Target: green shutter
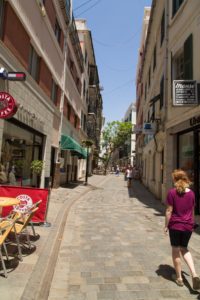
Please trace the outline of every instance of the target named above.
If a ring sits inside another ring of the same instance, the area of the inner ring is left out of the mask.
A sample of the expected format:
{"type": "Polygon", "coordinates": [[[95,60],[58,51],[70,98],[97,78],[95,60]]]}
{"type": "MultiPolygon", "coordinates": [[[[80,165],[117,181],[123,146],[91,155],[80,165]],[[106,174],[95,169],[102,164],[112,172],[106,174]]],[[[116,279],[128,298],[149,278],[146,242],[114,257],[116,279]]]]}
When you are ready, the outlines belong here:
{"type": "Polygon", "coordinates": [[[191,34],[187,39],[184,44],[184,79],[188,80],[192,80],[193,78],[193,35],[191,34]]]}

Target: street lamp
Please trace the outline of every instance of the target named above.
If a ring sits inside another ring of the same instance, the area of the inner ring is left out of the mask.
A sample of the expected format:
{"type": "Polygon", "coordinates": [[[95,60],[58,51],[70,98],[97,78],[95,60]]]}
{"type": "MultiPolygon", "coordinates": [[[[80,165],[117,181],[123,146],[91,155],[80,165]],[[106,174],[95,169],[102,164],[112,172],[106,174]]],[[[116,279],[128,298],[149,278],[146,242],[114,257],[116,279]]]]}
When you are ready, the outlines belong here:
{"type": "Polygon", "coordinates": [[[87,152],[86,165],[85,180],[84,185],[87,185],[88,183],[88,177],[89,161],[89,149],[92,147],[93,143],[93,142],[89,140],[84,140],[86,141],[82,141],[82,144],[85,148],[86,146],[87,152]]]}

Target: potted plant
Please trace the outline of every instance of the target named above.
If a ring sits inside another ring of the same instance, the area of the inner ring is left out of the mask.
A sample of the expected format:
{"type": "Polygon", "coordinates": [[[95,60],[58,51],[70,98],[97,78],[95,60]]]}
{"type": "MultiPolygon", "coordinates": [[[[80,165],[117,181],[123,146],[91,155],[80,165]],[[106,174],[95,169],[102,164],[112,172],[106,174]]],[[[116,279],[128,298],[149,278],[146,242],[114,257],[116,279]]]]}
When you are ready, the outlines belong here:
{"type": "Polygon", "coordinates": [[[37,187],[40,187],[41,175],[43,169],[44,163],[44,161],[42,160],[33,160],[31,163],[30,170],[31,168],[32,173],[36,175],[37,177],[37,187]]]}

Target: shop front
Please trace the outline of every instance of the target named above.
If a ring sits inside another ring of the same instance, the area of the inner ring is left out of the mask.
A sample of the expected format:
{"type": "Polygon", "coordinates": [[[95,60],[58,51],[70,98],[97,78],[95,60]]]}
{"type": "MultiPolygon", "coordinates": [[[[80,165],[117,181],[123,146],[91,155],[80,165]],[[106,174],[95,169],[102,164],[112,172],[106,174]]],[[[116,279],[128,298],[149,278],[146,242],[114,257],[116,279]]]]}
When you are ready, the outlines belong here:
{"type": "Polygon", "coordinates": [[[177,138],[177,143],[178,147],[177,164],[178,168],[185,170],[188,174],[192,183],[192,187],[195,192],[196,196],[196,213],[200,214],[200,125],[196,127],[182,132],[178,133],[177,138]]]}
{"type": "Polygon", "coordinates": [[[81,165],[80,160],[85,159],[87,158],[87,154],[85,149],[76,141],[70,136],[68,135],[62,135],[61,138],[61,159],[60,157],[61,162],[61,166],[60,170],[61,174],[61,184],[64,184],[69,182],[76,181],[79,179],[79,175],[81,172],[80,168],[84,167],[81,165]]]}
{"type": "Polygon", "coordinates": [[[19,186],[38,186],[38,180],[37,176],[32,174],[31,168],[30,167],[33,160],[42,160],[42,155],[44,140],[44,136],[32,128],[12,118],[12,119],[4,121],[1,150],[1,161],[0,184],[19,186]]]}

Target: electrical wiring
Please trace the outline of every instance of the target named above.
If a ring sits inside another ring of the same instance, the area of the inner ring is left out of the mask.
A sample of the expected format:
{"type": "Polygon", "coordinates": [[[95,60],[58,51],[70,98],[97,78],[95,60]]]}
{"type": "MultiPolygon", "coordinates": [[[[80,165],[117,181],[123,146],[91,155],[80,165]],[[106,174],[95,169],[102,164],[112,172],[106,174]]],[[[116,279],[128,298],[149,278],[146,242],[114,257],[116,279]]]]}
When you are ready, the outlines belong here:
{"type": "Polygon", "coordinates": [[[130,80],[121,85],[109,91],[104,93],[104,96],[106,94],[110,94],[116,91],[117,90],[122,88],[126,86],[131,84],[132,83],[133,85],[134,81],[135,80],[130,80]]]}
{"type": "Polygon", "coordinates": [[[136,36],[136,35],[140,33],[141,29],[140,27],[132,36],[124,41],[118,42],[111,44],[100,41],[97,39],[93,37],[93,39],[96,43],[102,45],[100,46],[109,47],[114,47],[125,46],[133,40],[136,36]]]}
{"type": "Polygon", "coordinates": [[[99,4],[102,0],[99,0],[96,2],[87,9],[82,12],[79,14],[74,17],[76,18],[80,16],[86,12],[94,7],[99,4]]]}
{"type": "Polygon", "coordinates": [[[131,67],[127,68],[115,68],[106,64],[104,60],[98,55],[98,60],[99,58],[102,63],[102,66],[105,67],[110,70],[116,72],[126,72],[134,69],[135,67],[135,65],[131,65],[131,67]]]}
{"type": "Polygon", "coordinates": [[[89,0],[87,1],[86,1],[77,7],[72,10],[75,11],[79,9],[87,4],[92,1],[94,0],[89,0]]]}

